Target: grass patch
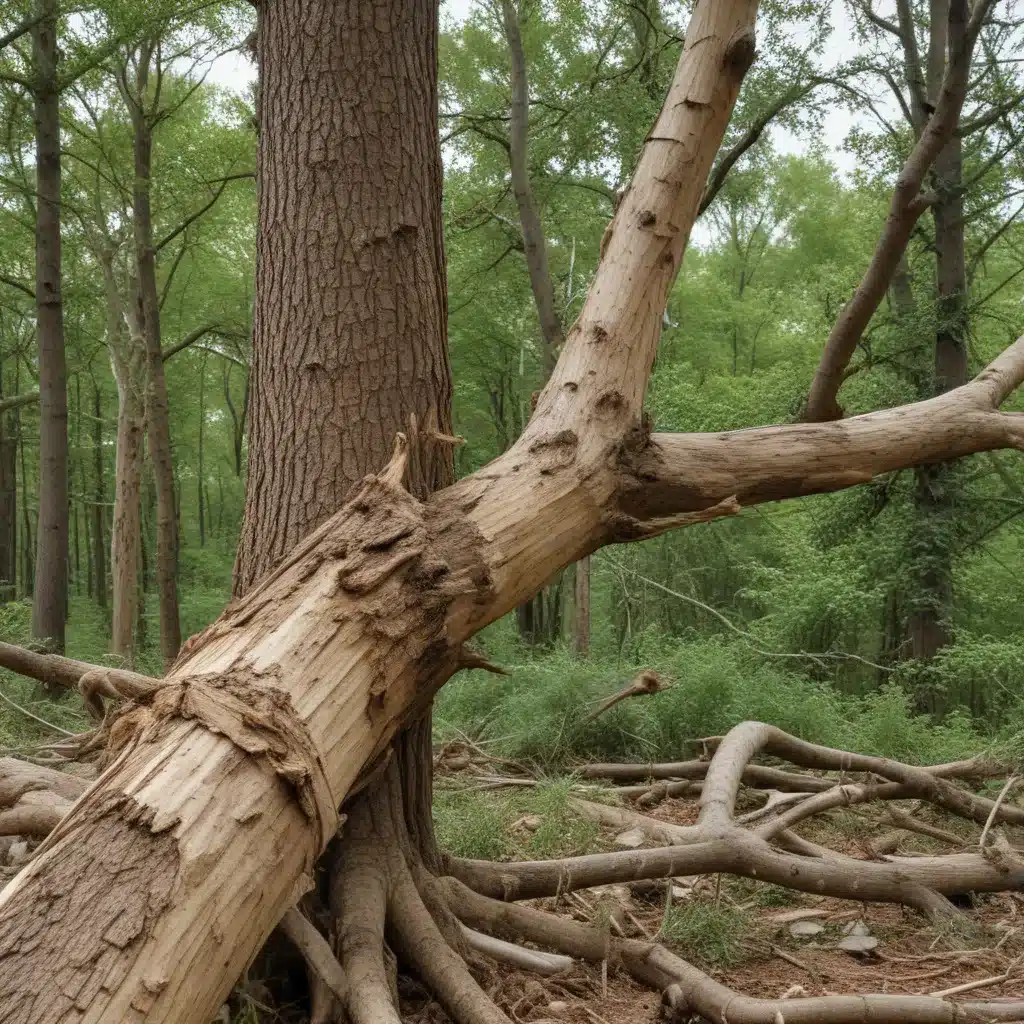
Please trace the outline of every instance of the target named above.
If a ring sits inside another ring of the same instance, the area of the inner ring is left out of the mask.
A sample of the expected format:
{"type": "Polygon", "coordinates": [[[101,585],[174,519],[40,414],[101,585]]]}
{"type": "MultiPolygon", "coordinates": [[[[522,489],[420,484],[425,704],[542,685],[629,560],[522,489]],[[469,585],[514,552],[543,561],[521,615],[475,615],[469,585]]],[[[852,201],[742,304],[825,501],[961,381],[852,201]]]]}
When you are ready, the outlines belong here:
{"type": "Polygon", "coordinates": [[[483,797],[482,793],[466,793],[438,790],[434,796],[433,815],[436,838],[441,848],[451,855],[473,859],[502,860],[511,855],[515,848],[507,832],[515,818],[515,812],[509,801],[483,797]]]}
{"type": "Polygon", "coordinates": [[[438,844],[447,852],[460,857],[493,860],[558,858],[592,852],[599,847],[600,827],[574,813],[570,804],[572,781],[568,779],[530,789],[510,792],[478,791],[472,792],[438,789],[435,793],[433,813],[438,844]],[[529,820],[530,827],[523,825],[524,820],[529,820]]]}
{"type": "Polygon", "coordinates": [[[750,923],[747,914],[733,907],[706,901],[693,901],[670,907],[663,919],[660,936],[668,945],[677,947],[685,958],[703,967],[729,967],[739,965],[746,957],[742,944],[750,923]]]}

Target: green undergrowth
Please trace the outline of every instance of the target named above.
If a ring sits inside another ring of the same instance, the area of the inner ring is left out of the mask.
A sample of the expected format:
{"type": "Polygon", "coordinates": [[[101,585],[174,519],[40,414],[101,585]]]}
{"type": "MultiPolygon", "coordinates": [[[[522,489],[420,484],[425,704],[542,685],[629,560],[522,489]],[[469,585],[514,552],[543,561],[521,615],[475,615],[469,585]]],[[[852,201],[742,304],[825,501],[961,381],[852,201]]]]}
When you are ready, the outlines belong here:
{"type": "MultiPolygon", "coordinates": [[[[677,760],[693,755],[692,739],[722,733],[743,720],[764,720],[811,742],[918,763],[931,763],[962,758],[993,748],[996,737],[984,732],[965,712],[953,711],[940,722],[915,712],[908,692],[892,683],[864,696],[843,695],[828,683],[818,682],[721,639],[681,641],[664,638],[644,661],[628,664],[596,659],[583,661],[562,650],[531,658],[511,647],[503,653],[519,660],[501,661],[511,675],[503,678],[472,671],[454,679],[442,692],[436,705],[435,724],[439,740],[466,734],[484,745],[489,752],[523,761],[555,774],[585,760],[677,760]],[[593,721],[586,716],[599,700],[616,692],[641,668],[655,668],[673,683],[671,688],[653,696],[625,700],[593,721]]],[[[1024,750],[1024,716],[1020,714],[1016,732],[1011,719],[1002,735],[1002,746],[1024,750]]]]}
{"type": "Polygon", "coordinates": [[[735,967],[746,959],[747,953],[742,943],[751,928],[751,919],[747,912],[729,904],[709,898],[692,900],[670,906],[663,917],[660,937],[666,944],[677,949],[682,956],[702,967],[735,967]]]}
{"type": "Polygon", "coordinates": [[[565,779],[527,789],[492,791],[467,791],[436,789],[434,801],[434,822],[439,845],[449,853],[460,857],[494,860],[527,859],[546,859],[584,854],[602,848],[598,826],[574,814],[569,803],[572,779],[565,779]]]}

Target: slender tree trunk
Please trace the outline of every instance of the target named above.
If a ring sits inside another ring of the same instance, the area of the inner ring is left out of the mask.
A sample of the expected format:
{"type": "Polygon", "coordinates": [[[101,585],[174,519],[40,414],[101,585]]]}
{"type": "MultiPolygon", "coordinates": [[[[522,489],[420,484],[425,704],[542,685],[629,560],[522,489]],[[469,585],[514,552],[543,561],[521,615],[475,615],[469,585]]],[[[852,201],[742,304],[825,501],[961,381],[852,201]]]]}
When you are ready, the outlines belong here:
{"type": "Polygon", "coordinates": [[[172,665],[181,645],[181,623],[178,608],[178,521],[174,495],[174,462],[171,450],[171,421],[160,336],[160,297],[157,288],[157,261],[153,238],[153,221],[150,209],[150,178],[153,162],[153,134],[144,119],[135,126],[135,243],[138,262],[138,280],[145,334],[145,347],[148,364],[145,400],[145,421],[157,493],[157,591],[160,601],[160,648],[166,666],[172,665]]]}
{"type": "MultiPolygon", "coordinates": [[[[518,211],[528,272],[541,329],[543,383],[547,381],[553,371],[564,337],[551,274],[543,225],[533,191],[529,169],[529,85],[525,53],[522,42],[519,14],[514,0],[502,0],[503,25],[510,56],[511,101],[508,150],[513,191],[518,211]]],[[[516,612],[521,638],[531,645],[552,643],[557,638],[561,623],[561,589],[557,584],[536,595],[516,612]]]]}
{"type": "Polygon", "coordinates": [[[97,386],[94,390],[93,447],[94,451],[95,483],[93,511],[92,515],[93,525],[95,572],[96,589],[95,593],[97,604],[104,610],[107,606],[107,593],[105,547],[106,539],[105,520],[105,500],[102,407],[100,390],[97,386]]]}
{"type": "MultiPolygon", "coordinates": [[[[71,527],[73,558],[73,573],[68,581],[74,588],[76,594],[81,595],[82,591],[81,546],[81,536],[80,501],[69,495],[69,508],[71,519],[71,527]]],[[[69,478],[74,478],[76,468],[80,479],[82,474],[81,445],[81,407],[80,376],[75,376],[75,405],[74,442],[69,462],[69,478]]]]}
{"type": "Polygon", "coordinates": [[[140,301],[147,357],[146,426],[156,492],[156,575],[159,603],[160,643],[165,665],[173,664],[181,645],[180,618],[177,587],[178,526],[168,401],[162,351],[155,251],[150,198],[152,167],[152,126],[144,108],[152,46],[146,44],[139,58],[137,103],[132,112],[133,130],[134,178],[133,196],[135,241],[140,301]]]}
{"type": "Polygon", "coordinates": [[[204,355],[201,362],[201,369],[199,383],[199,412],[198,435],[198,461],[197,484],[198,514],[200,538],[200,548],[205,547],[206,537],[206,512],[204,478],[204,425],[205,419],[204,390],[206,371],[206,356],[204,355]]]}
{"type": "Polygon", "coordinates": [[[575,651],[582,657],[588,656],[590,651],[591,597],[590,555],[579,561],[576,566],[574,614],[575,618],[575,651]]]}
{"type": "MultiPolygon", "coordinates": [[[[928,662],[952,641],[953,557],[955,546],[955,510],[958,487],[956,465],[950,462],[919,467],[916,472],[915,505],[918,514],[911,543],[916,593],[912,595],[913,606],[907,623],[912,657],[928,662]]],[[[939,322],[935,345],[933,394],[942,394],[968,382],[964,205],[961,189],[963,173],[962,140],[955,133],[935,160],[934,177],[937,200],[932,209],[935,234],[936,270],[936,303],[939,322]]],[[[928,68],[929,101],[935,104],[944,69],[947,46],[955,45],[955,39],[947,41],[949,0],[932,0],[928,68]]],[[[962,31],[962,25],[953,25],[953,32],[962,31]]]]}
{"type": "Polygon", "coordinates": [[[28,477],[23,425],[21,421],[20,410],[16,410],[17,424],[17,441],[19,452],[21,477],[22,516],[23,522],[21,552],[22,558],[22,591],[25,596],[31,596],[34,588],[33,532],[29,501],[28,477]]]}
{"type": "Polygon", "coordinates": [[[0,600],[7,601],[14,599],[16,592],[17,568],[17,461],[16,412],[0,415],[0,585],[2,589],[0,600]]]}
{"type": "Polygon", "coordinates": [[[68,522],[68,413],[61,288],[60,190],[61,177],[59,95],[57,85],[57,0],[38,0],[40,20],[33,30],[33,49],[36,79],[35,109],[37,196],[36,256],[36,288],[40,389],[39,519],[32,621],[32,634],[57,652],[64,649],[69,537],[68,522]]]}
{"type": "MultiPolygon", "coordinates": [[[[112,651],[132,665],[137,650],[136,625],[139,609],[139,569],[141,557],[141,494],[144,456],[146,351],[134,293],[130,295],[127,303],[122,302],[115,275],[112,252],[103,252],[100,256],[106,294],[107,322],[107,341],[118,392],[118,412],[115,457],[115,489],[111,539],[112,617],[112,651]],[[128,326],[127,339],[122,324],[126,319],[128,326]]],[[[102,453],[97,446],[97,493],[102,498],[102,453]]],[[[98,389],[95,396],[96,435],[101,443],[102,434],[99,416],[100,403],[98,389]]]]}
{"type": "Polygon", "coordinates": [[[141,397],[130,383],[118,379],[119,403],[115,463],[115,496],[111,543],[112,601],[112,651],[132,664],[135,654],[135,633],[139,596],[139,573],[141,558],[141,493],[144,437],[144,415],[141,397]]]}

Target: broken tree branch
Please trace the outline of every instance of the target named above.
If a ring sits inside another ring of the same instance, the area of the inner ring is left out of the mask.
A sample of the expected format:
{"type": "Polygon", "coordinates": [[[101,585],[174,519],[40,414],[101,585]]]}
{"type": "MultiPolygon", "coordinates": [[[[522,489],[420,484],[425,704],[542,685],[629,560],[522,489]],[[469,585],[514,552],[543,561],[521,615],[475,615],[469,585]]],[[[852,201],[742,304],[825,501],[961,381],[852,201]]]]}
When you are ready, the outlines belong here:
{"type": "Polygon", "coordinates": [[[631,697],[644,696],[655,694],[669,688],[670,684],[665,681],[658,673],[652,670],[643,670],[627,686],[611,696],[601,701],[596,709],[585,716],[584,721],[592,721],[620,702],[631,697]]]}

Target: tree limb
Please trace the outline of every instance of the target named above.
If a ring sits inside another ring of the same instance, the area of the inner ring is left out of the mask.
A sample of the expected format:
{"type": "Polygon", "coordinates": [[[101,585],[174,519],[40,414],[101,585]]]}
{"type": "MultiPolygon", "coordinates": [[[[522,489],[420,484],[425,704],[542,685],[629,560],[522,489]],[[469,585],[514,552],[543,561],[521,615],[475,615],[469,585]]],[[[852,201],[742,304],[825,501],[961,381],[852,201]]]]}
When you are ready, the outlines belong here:
{"type": "Polygon", "coordinates": [[[767,126],[784,110],[805,98],[821,82],[816,80],[806,85],[795,85],[780,95],[748,128],[732,147],[720,157],[703,192],[699,208],[699,215],[704,213],[714,200],[732,168],[745,153],[757,143],[767,126]]]}
{"type": "Polygon", "coordinates": [[[206,335],[217,331],[220,325],[216,323],[212,323],[203,325],[195,329],[185,336],[182,340],[163,350],[161,359],[165,362],[178,353],[186,349],[201,339],[206,335]]]}
{"type": "Polygon", "coordinates": [[[633,451],[626,449],[623,454],[624,479],[617,504],[622,513],[641,520],[673,513],[704,509],[733,494],[742,506],[841,489],[894,470],[1001,448],[1024,449],[1024,414],[999,412],[999,405],[1024,379],[1024,337],[1020,338],[968,384],[930,400],[825,424],[806,423],[764,427],[714,434],[656,434],[633,451]]]}
{"type": "Polygon", "coordinates": [[[15,409],[38,402],[40,393],[36,390],[7,398],[0,399],[0,413],[15,409]]]}
{"type": "MultiPolygon", "coordinates": [[[[926,174],[936,158],[956,130],[965,97],[973,49],[980,23],[974,28],[980,9],[990,7],[992,0],[978,0],[966,32],[951,32],[950,39],[962,42],[951,53],[937,104],[901,171],[892,197],[889,214],[869,265],[853,296],[843,309],[831,331],[808,395],[805,419],[813,423],[838,419],[843,415],[837,399],[844,372],[866,327],[886,293],[918,218],[929,205],[920,192],[926,174]]],[[[950,19],[968,20],[967,0],[951,0],[950,19]]]]}

